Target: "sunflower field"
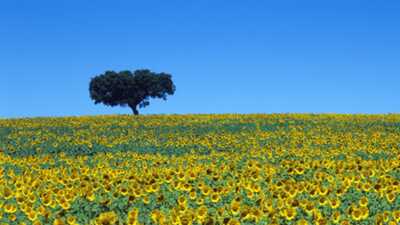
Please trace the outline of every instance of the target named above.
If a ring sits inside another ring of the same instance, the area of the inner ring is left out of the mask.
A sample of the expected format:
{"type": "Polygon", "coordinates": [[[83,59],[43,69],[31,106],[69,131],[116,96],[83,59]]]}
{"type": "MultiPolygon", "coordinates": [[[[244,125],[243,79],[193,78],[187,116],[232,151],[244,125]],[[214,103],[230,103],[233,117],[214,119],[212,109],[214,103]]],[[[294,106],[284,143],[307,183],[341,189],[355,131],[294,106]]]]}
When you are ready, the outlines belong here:
{"type": "Polygon", "coordinates": [[[126,115],[46,118],[0,119],[0,224],[108,225],[117,224],[174,224],[178,225],[199,224],[215,225],[262,224],[400,224],[400,115],[286,114],[255,114],[249,115],[226,114],[222,115],[165,115],[131,116],[126,115]]]}

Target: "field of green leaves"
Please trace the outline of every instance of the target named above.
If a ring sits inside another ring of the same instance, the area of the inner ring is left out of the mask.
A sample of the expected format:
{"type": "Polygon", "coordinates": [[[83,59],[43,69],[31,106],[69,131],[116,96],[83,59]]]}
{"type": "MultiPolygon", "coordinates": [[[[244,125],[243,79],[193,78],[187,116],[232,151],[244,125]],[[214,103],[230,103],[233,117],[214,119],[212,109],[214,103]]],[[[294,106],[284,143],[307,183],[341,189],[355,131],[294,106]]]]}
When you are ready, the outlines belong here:
{"type": "Polygon", "coordinates": [[[106,116],[48,118],[0,119],[0,224],[103,224],[174,224],[178,225],[197,224],[344,224],[400,224],[400,115],[275,114],[269,115],[258,114],[248,115],[225,114],[220,115],[106,116]]]}

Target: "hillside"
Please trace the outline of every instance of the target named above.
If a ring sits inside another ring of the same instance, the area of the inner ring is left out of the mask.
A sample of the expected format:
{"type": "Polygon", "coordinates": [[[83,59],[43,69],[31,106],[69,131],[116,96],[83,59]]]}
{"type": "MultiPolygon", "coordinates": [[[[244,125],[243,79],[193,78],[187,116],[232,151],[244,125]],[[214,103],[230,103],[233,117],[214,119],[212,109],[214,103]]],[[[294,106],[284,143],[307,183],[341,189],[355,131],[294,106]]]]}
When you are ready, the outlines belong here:
{"type": "Polygon", "coordinates": [[[0,126],[0,192],[0,207],[3,212],[0,221],[7,224],[92,224],[297,224],[325,224],[329,221],[344,224],[371,224],[385,220],[400,223],[400,115],[278,114],[256,114],[250,115],[226,114],[222,115],[196,115],[102,116],[46,118],[0,119],[0,126]]]}

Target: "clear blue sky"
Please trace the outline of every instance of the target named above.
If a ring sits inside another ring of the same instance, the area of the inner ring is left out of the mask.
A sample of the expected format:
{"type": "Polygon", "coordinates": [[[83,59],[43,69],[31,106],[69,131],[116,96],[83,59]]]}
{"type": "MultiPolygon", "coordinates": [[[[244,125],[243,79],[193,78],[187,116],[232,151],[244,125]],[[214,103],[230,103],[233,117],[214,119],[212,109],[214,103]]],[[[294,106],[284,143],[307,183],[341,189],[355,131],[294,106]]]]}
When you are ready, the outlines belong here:
{"type": "Polygon", "coordinates": [[[88,88],[90,78],[107,70],[119,70],[144,68],[171,73],[177,88],[176,93],[165,102],[158,100],[152,101],[150,106],[140,111],[145,114],[180,113],[282,113],[286,112],[339,113],[379,113],[400,112],[400,0],[372,0],[292,1],[288,0],[266,1],[255,0],[241,1],[201,0],[163,1],[141,0],[111,1],[67,0],[63,1],[1,0],[0,6],[0,117],[53,116],[131,113],[129,108],[111,107],[93,104],[89,97],[88,88]]]}

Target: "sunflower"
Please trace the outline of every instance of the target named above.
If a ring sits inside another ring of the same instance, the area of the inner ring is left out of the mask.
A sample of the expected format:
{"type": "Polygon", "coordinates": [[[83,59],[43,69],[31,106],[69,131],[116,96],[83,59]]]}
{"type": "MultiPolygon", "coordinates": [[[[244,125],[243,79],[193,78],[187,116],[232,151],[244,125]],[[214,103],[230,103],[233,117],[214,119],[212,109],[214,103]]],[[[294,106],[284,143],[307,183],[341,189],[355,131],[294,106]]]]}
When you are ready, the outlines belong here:
{"type": "Polygon", "coordinates": [[[226,212],[225,207],[221,207],[217,208],[217,211],[218,215],[223,216],[225,213],[226,212]]]}
{"type": "Polygon", "coordinates": [[[299,194],[303,193],[306,189],[306,187],[304,183],[300,182],[301,183],[298,183],[296,187],[295,188],[295,189],[298,193],[299,194]]]}
{"type": "Polygon", "coordinates": [[[208,213],[208,209],[207,207],[203,205],[204,206],[200,206],[197,210],[196,217],[201,221],[203,221],[206,217],[208,213]]]}
{"type": "Polygon", "coordinates": [[[301,219],[297,221],[296,225],[308,225],[309,224],[307,220],[303,219],[301,219]]]}
{"type": "Polygon", "coordinates": [[[112,211],[108,211],[110,212],[104,212],[99,215],[96,219],[96,225],[112,225],[117,223],[118,219],[118,217],[116,213],[112,211]]]}
{"type": "Polygon", "coordinates": [[[204,196],[208,196],[211,192],[211,188],[207,187],[209,186],[204,186],[201,190],[201,191],[204,196]]]}
{"type": "Polygon", "coordinates": [[[300,166],[299,166],[295,168],[295,171],[297,175],[301,175],[304,174],[305,170],[306,169],[300,166]]]}
{"type": "Polygon", "coordinates": [[[383,186],[380,184],[378,183],[373,186],[373,190],[378,193],[383,189],[383,186]]]}
{"type": "Polygon", "coordinates": [[[138,208],[132,208],[128,213],[128,217],[131,218],[137,218],[139,213],[139,212],[138,208]]]}
{"type": "Polygon", "coordinates": [[[315,221],[315,225],[327,225],[328,223],[325,218],[320,218],[315,221]]]}
{"type": "Polygon", "coordinates": [[[396,222],[400,223],[400,210],[396,210],[392,212],[392,216],[393,218],[396,222]]]}
{"type": "Polygon", "coordinates": [[[54,209],[55,208],[57,207],[57,202],[55,200],[51,200],[49,206],[54,209]]]}
{"type": "Polygon", "coordinates": [[[161,193],[158,193],[157,197],[156,195],[156,200],[158,204],[162,204],[165,200],[165,196],[161,193]]]}
{"type": "Polygon", "coordinates": [[[294,187],[290,188],[287,192],[287,193],[290,198],[294,198],[300,193],[299,190],[294,187]]]}
{"type": "Polygon", "coordinates": [[[181,225],[181,221],[179,216],[176,214],[172,214],[171,217],[171,222],[170,220],[171,224],[176,225],[181,225]]]}
{"type": "Polygon", "coordinates": [[[396,198],[396,194],[393,192],[390,192],[386,193],[386,198],[389,203],[393,203],[396,198]]]}
{"type": "Polygon", "coordinates": [[[17,204],[20,205],[24,203],[25,202],[25,198],[23,194],[19,193],[17,193],[15,197],[17,204]]]}
{"type": "Polygon", "coordinates": [[[67,217],[67,223],[70,225],[75,225],[76,223],[76,217],[71,215],[67,217]]]}
{"type": "Polygon", "coordinates": [[[220,198],[220,195],[217,193],[213,193],[211,196],[211,202],[215,203],[219,202],[220,198]]]}
{"type": "Polygon", "coordinates": [[[299,201],[300,207],[302,207],[304,210],[308,202],[306,199],[302,199],[299,201]]]}
{"type": "Polygon", "coordinates": [[[45,215],[47,210],[45,206],[41,205],[38,209],[38,212],[41,216],[45,215]]]}
{"type": "Polygon", "coordinates": [[[127,196],[129,192],[129,189],[128,188],[124,186],[120,186],[119,189],[120,194],[124,196],[127,196]]]}
{"type": "Polygon", "coordinates": [[[238,220],[233,218],[234,219],[230,219],[227,224],[228,225],[240,225],[241,224],[238,220]]]}
{"type": "Polygon", "coordinates": [[[188,177],[190,181],[194,181],[195,180],[197,176],[195,172],[194,171],[190,171],[189,173],[189,177],[188,177]]]}
{"type": "Polygon", "coordinates": [[[153,222],[157,224],[158,222],[159,224],[159,219],[161,216],[161,212],[159,210],[155,210],[151,212],[151,218],[153,222]]]}
{"type": "Polygon", "coordinates": [[[114,191],[112,194],[112,197],[116,199],[120,197],[120,193],[118,191],[114,191]]]}
{"type": "Polygon", "coordinates": [[[323,197],[320,197],[318,201],[319,205],[324,206],[328,204],[328,199],[326,197],[322,196],[323,197]]]}
{"type": "Polygon", "coordinates": [[[359,201],[360,206],[367,206],[369,201],[368,202],[368,198],[366,196],[362,196],[359,201]]]}
{"type": "Polygon", "coordinates": [[[180,196],[180,198],[179,196],[177,201],[179,205],[186,205],[187,204],[187,200],[184,196],[180,196]]]}
{"type": "Polygon", "coordinates": [[[363,184],[361,183],[357,183],[355,186],[356,190],[360,192],[362,191],[363,184]]]}
{"type": "Polygon", "coordinates": [[[17,218],[18,217],[14,214],[10,214],[8,218],[10,221],[15,221],[17,218]]]}
{"type": "Polygon", "coordinates": [[[362,214],[362,219],[367,219],[369,215],[369,210],[367,206],[362,206],[359,208],[362,214]]]}
{"type": "Polygon", "coordinates": [[[256,221],[257,224],[262,217],[263,215],[263,213],[260,209],[256,208],[253,208],[252,210],[252,214],[254,217],[256,221]]]}
{"type": "Polygon", "coordinates": [[[342,187],[342,188],[337,189],[335,193],[337,197],[340,197],[346,192],[345,188],[342,187]]]}
{"type": "Polygon", "coordinates": [[[134,208],[132,209],[128,212],[127,222],[126,220],[127,224],[128,225],[138,225],[138,214],[139,212],[137,208],[134,208]]]}
{"type": "Polygon", "coordinates": [[[187,212],[188,208],[186,205],[178,205],[177,208],[178,212],[182,214],[186,212],[187,212]]]}
{"type": "Polygon", "coordinates": [[[309,191],[309,195],[313,198],[315,198],[318,194],[318,189],[314,188],[309,191]]]}
{"type": "Polygon", "coordinates": [[[384,223],[382,214],[377,214],[375,217],[375,224],[378,225],[383,225],[384,223]]]}
{"type": "Polygon", "coordinates": [[[329,189],[322,186],[319,186],[318,189],[319,195],[324,196],[325,196],[329,193],[329,189]]]}
{"type": "Polygon", "coordinates": [[[184,183],[182,187],[183,190],[187,192],[189,192],[192,188],[192,186],[188,183],[184,183]]]}
{"type": "Polygon", "coordinates": [[[62,199],[59,203],[59,204],[64,210],[68,210],[71,206],[69,202],[64,199],[62,199]]]}
{"type": "Polygon", "coordinates": [[[53,222],[53,225],[65,225],[64,221],[61,219],[60,218],[56,218],[53,222]]]}
{"type": "Polygon", "coordinates": [[[358,221],[360,221],[362,219],[363,215],[362,211],[358,208],[353,208],[351,212],[351,216],[353,220],[358,221]]]}
{"type": "Polygon", "coordinates": [[[397,191],[399,187],[400,189],[400,181],[396,180],[394,180],[391,185],[393,188],[397,188],[397,191]]]}
{"type": "Polygon", "coordinates": [[[166,216],[165,215],[161,213],[158,220],[158,224],[161,225],[167,225],[168,224],[167,221],[168,223],[166,216]]]}
{"type": "Polygon", "coordinates": [[[245,218],[249,215],[247,214],[250,214],[250,210],[249,210],[248,206],[244,205],[241,209],[240,216],[240,218],[245,218]]]}
{"type": "Polygon", "coordinates": [[[133,190],[133,195],[137,198],[142,196],[142,192],[140,188],[136,188],[134,189],[133,190]]]}
{"type": "Polygon", "coordinates": [[[32,193],[31,193],[27,196],[27,200],[32,203],[36,202],[36,196],[32,193]]]}
{"type": "Polygon", "coordinates": [[[392,214],[388,211],[384,211],[382,215],[383,219],[383,220],[386,224],[388,222],[390,218],[390,214],[392,214]]]}
{"type": "Polygon", "coordinates": [[[42,201],[43,205],[48,206],[50,206],[52,202],[52,201],[51,197],[47,196],[46,197],[42,199],[42,201]]]}
{"type": "Polygon", "coordinates": [[[341,215],[340,211],[334,211],[331,216],[331,221],[335,224],[339,223],[340,219],[341,219],[341,215]]]}
{"type": "Polygon", "coordinates": [[[11,214],[15,213],[17,211],[17,207],[13,204],[8,203],[3,206],[5,212],[11,214]]]}
{"type": "Polygon", "coordinates": [[[12,188],[11,190],[8,186],[4,186],[2,190],[2,194],[3,198],[7,200],[8,199],[12,198],[13,197],[13,193],[12,188]]]}
{"type": "Polygon", "coordinates": [[[86,193],[86,199],[91,202],[93,202],[96,198],[96,196],[93,191],[90,191],[86,193]]]}
{"type": "MultiPolygon", "coordinates": [[[[19,208],[20,210],[26,214],[30,208],[30,206],[28,206],[28,204],[24,202],[24,203],[21,204],[19,208]]],[[[0,208],[2,208],[1,205],[0,208]]]]}
{"type": "Polygon", "coordinates": [[[193,188],[189,193],[189,197],[191,200],[195,200],[197,196],[197,194],[195,190],[193,188]]]}
{"type": "Polygon", "coordinates": [[[193,222],[190,215],[182,215],[180,218],[181,224],[184,225],[192,225],[193,222]]]}
{"type": "Polygon", "coordinates": [[[30,209],[32,210],[30,210],[27,212],[27,216],[30,221],[32,221],[36,220],[38,215],[37,214],[34,210],[30,209]]]}
{"type": "Polygon", "coordinates": [[[329,183],[333,183],[335,179],[334,176],[330,175],[326,177],[328,178],[327,179],[329,183]]]}
{"type": "Polygon", "coordinates": [[[246,211],[246,215],[241,219],[244,221],[250,222],[254,224],[256,221],[256,217],[251,213],[250,209],[247,209],[246,211]]]}
{"type": "Polygon", "coordinates": [[[75,191],[71,191],[67,193],[66,192],[65,196],[64,196],[67,201],[72,202],[76,197],[77,193],[73,192],[75,191]]]}
{"type": "Polygon", "coordinates": [[[104,191],[108,193],[109,192],[112,190],[112,185],[111,185],[107,183],[103,185],[104,187],[103,186],[104,191]]]}
{"type": "Polygon", "coordinates": [[[250,190],[246,192],[246,194],[247,198],[252,199],[253,199],[254,195],[254,192],[250,190]]]}
{"type": "Polygon", "coordinates": [[[340,223],[340,225],[349,225],[352,223],[348,220],[342,220],[340,223]]]}
{"type": "Polygon", "coordinates": [[[322,219],[323,217],[323,215],[321,211],[317,208],[316,207],[313,211],[313,215],[312,215],[314,220],[316,221],[322,219]]]}
{"type": "Polygon", "coordinates": [[[196,200],[196,204],[199,205],[203,205],[204,203],[204,198],[197,198],[196,200]]]}
{"type": "Polygon", "coordinates": [[[369,192],[371,189],[372,188],[370,183],[366,182],[368,183],[364,183],[362,186],[362,190],[366,192],[369,192]]]}
{"type": "Polygon", "coordinates": [[[296,217],[297,213],[296,209],[295,209],[291,207],[287,207],[289,208],[285,208],[283,211],[283,214],[286,219],[290,221],[294,219],[296,217]]]}
{"type": "Polygon", "coordinates": [[[180,170],[177,174],[177,179],[180,181],[184,181],[185,179],[185,173],[181,171],[180,170]]]}
{"type": "Polygon", "coordinates": [[[172,179],[173,181],[173,176],[170,174],[166,174],[164,177],[163,181],[166,183],[171,183],[172,179]]]}
{"type": "Polygon", "coordinates": [[[240,202],[236,201],[232,201],[231,206],[231,211],[232,215],[236,216],[237,215],[239,214],[240,210],[240,202]]]}
{"type": "Polygon", "coordinates": [[[285,202],[286,202],[286,205],[291,206],[295,208],[299,207],[300,205],[300,204],[299,200],[295,199],[288,198],[285,202]]]}
{"type": "Polygon", "coordinates": [[[308,215],[312,215],[315,208],[314,204],[312,202],[308,202],[306,206],[305,205],[305,210],[308,215]]]}
{"type": "Polygon", "coordinates": [[[153,191],[151,185],[145,185],[144,188],[145,192],[150,193],[154,192],[153,191]]]}
{"type": "Polygon", "coordinates": [[[255,183],[253,185],[252,183],[251,189],[253,192],[258,193],[261,191],[261,186],[259,184],[255,183]]]}
{"type": "Polygon", "coordinates": [[[143,203],[147,205],[148,204],[150,203],[150,199],[147,195],[142,198],[143,203]]]}
{"type": "Polygon", "coordinates": [[[329,205],[332,207],[330,208],[336,209],[340,206],[341,202],[338,198],[332,198],[330,199],[329,200],[329,205]]]}

